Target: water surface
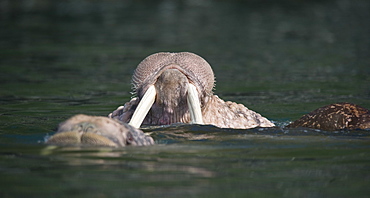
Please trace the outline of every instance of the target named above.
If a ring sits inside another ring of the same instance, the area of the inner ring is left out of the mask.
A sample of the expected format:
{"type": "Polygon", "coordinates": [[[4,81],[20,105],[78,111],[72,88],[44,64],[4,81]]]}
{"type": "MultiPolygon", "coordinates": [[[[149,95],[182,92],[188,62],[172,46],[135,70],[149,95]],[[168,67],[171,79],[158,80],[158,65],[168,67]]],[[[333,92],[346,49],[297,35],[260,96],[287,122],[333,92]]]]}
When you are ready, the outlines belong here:
{"type": "Polygon", "coordinates": [[[369,131],[346,131],[330,132],[304,129],[286,130],[281,127],[318,107],[336,102],[352,102],[370,109],[370,23],[370,4],[367,0],[309,1],[292,1],[288,0],[272,1],[184,1],[68,1],[64,2],[35,0],[31,1],[1,1],[0,6],[0,197],[121,197],[126,196],[241,197],[367,197],[369,193],[370,168],[369,131]],[[144,129],[152,134],[158,144],[154,146],[117,149],[89,148],[58,148],[48,147],[43,144],[44,138],[53,133],[60,122],[75,114],[80,113],[105,116],[130,99],[131,75],[138,63],[147,56],[158,51],[191,51],[205,58],[214,69],[217,83],[215,91],[221,98],[241,103],[274,121],[280,127],[268,129],[234,130],[203,126],[180,125],[144,129]]]}

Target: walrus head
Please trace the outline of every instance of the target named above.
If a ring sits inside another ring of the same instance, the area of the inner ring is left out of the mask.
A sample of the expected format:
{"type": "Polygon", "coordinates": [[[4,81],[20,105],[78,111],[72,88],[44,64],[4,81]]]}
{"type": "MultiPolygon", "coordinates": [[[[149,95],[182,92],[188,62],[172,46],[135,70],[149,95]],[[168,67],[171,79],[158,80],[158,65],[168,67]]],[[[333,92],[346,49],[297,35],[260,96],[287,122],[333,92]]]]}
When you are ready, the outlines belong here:
{"type": "Polygon", "coordinates": [[[145,135],[142,131],[131,126],[126,123],[121,122],[117,120],[99,116],[91,116],[80,114],[74,116],[63,122],[59,125],[57,133],[50,137],[46,142],[48,144],[65,145],[69,145],[98,146],[121,147],[129,145],[150,145],[154,144],[154,140],[149,136],[145,135]]]}
{"type": "Polygon", "coordinates": [[[138,66],[133,74],[132,81],[134,94],[136,94],[140,101],[130,121],[131,126],[139,127],[148,113],[151,113],[150,119],[159,119],[155,122],[159,124],[169,124],[179,122],[183,122],[188,119],[190,114],[191,123],[203,124],[201,109],[207,101],[207,98],[213,94],[212,90],[214,86],[215,80],[214,74],[210,65],[201,57],[195,54],[187,52],[173,53],[162,53],[164,52],[151,55],[144,59],[138,66]]]}

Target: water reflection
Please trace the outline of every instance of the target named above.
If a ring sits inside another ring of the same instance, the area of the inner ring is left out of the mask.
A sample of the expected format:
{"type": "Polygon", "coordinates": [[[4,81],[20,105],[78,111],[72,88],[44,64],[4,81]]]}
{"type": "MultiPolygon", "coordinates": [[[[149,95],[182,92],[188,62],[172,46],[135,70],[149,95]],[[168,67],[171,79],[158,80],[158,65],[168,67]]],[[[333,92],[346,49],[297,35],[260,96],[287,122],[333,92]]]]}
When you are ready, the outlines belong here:
{"type": "MultiPolygon", "coordinates": [[[[100,148],[93,149],[89,148],[69,147],[71,148],[63,147],[48,146],[41,150],[41,155],[50,156],[55,160],[62,160],[66,164],[70,166],[76,166],[99,165],[100,168],[109,170],[110,169],[114,169],[118,166],[123,169],[136,170],[152,172],[164,172],[162,173],[178,172],[182,174],[190,174],[196,177],[211,177],[216,176],[214,172],[201,167],[182,165],[182,159],[170,159],[166,157],[161,157],[160,153],[168,149],[163,146],[165,145],[159,145],[153,146],[150,149],[141,147],[120,149],[100,148]],[[147,153],[144,156],[143,153],[147,153]]],[[[194,154],[195,150],[191,151],[184,151],[194,154]]],[[[175,147],[179,151],[183,149],[175,147]]]]}

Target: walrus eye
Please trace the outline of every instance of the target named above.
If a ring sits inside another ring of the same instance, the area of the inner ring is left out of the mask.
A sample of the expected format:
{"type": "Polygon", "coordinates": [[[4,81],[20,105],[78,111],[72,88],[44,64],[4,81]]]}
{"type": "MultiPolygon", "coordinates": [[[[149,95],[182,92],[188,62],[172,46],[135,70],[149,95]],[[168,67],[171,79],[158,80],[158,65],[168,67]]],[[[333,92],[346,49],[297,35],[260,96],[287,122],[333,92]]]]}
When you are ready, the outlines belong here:
{"type": "Polygon", "coordinates": [[[198,98],[198,93],[195,86],[192,84],[188,83],[188,91],[187,98],[188,108],[190,113],[191,121],[192,124],[204,124],[203,122],[201,110],[200,105],[199,96],[198,98]]]}
{"type": "Polygon", "coordinates": [[[75,125],[71,128],[71,131],[75,131],[80,132],[80,133],[84,131],[84,125],[80,123],[75,125]]]}
{"type": "Polygon", "coordinates": [[[153,104],[155,100],[156,94],[156,90],[154,85],[151,85],[147,90],[138,105],[129,123],[130,125],[135,127],[138,128],[140,127],[143,121],[153,104]]]}

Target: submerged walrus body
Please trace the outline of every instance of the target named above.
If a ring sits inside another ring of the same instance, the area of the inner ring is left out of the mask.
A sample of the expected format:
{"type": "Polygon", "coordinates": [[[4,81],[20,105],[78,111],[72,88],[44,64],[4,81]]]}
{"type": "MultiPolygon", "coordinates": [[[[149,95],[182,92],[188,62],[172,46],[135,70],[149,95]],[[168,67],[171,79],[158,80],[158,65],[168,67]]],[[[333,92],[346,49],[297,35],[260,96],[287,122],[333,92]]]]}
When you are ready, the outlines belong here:
{"type": "Polygon", "coordinates": [[[324,130],[329,131],[345,129],[351,130],[356,129],[366,129],[370,128],[370,111],[367,109],[352,103],[336,103],[327,105],[317,109],[303,116],[285,127],[289,128],[304,127],[324,130]]]}
{"type": "Polygon", "coordinates": [[[259,127],[272,127],[275,125],[264,117],[240,104],[229,101],[225,102],[216,95],[213,95],[213,90],[215,79],[211,66],[201,57],[195,54],[187,52],[179,53],[157,53],[147,57],[139,64],[135,71],[132,79],[133,85],[133,91],[138,96],[119,108],[109,115],[110,118],[114,118],[124,122],[128,122],[134,126],[139,128],[141,124],[150,125],[166,125],[179,122],[184,123],[207,124],[214,125],[221,128],[232,128],[245,129],[259,127]]]}

